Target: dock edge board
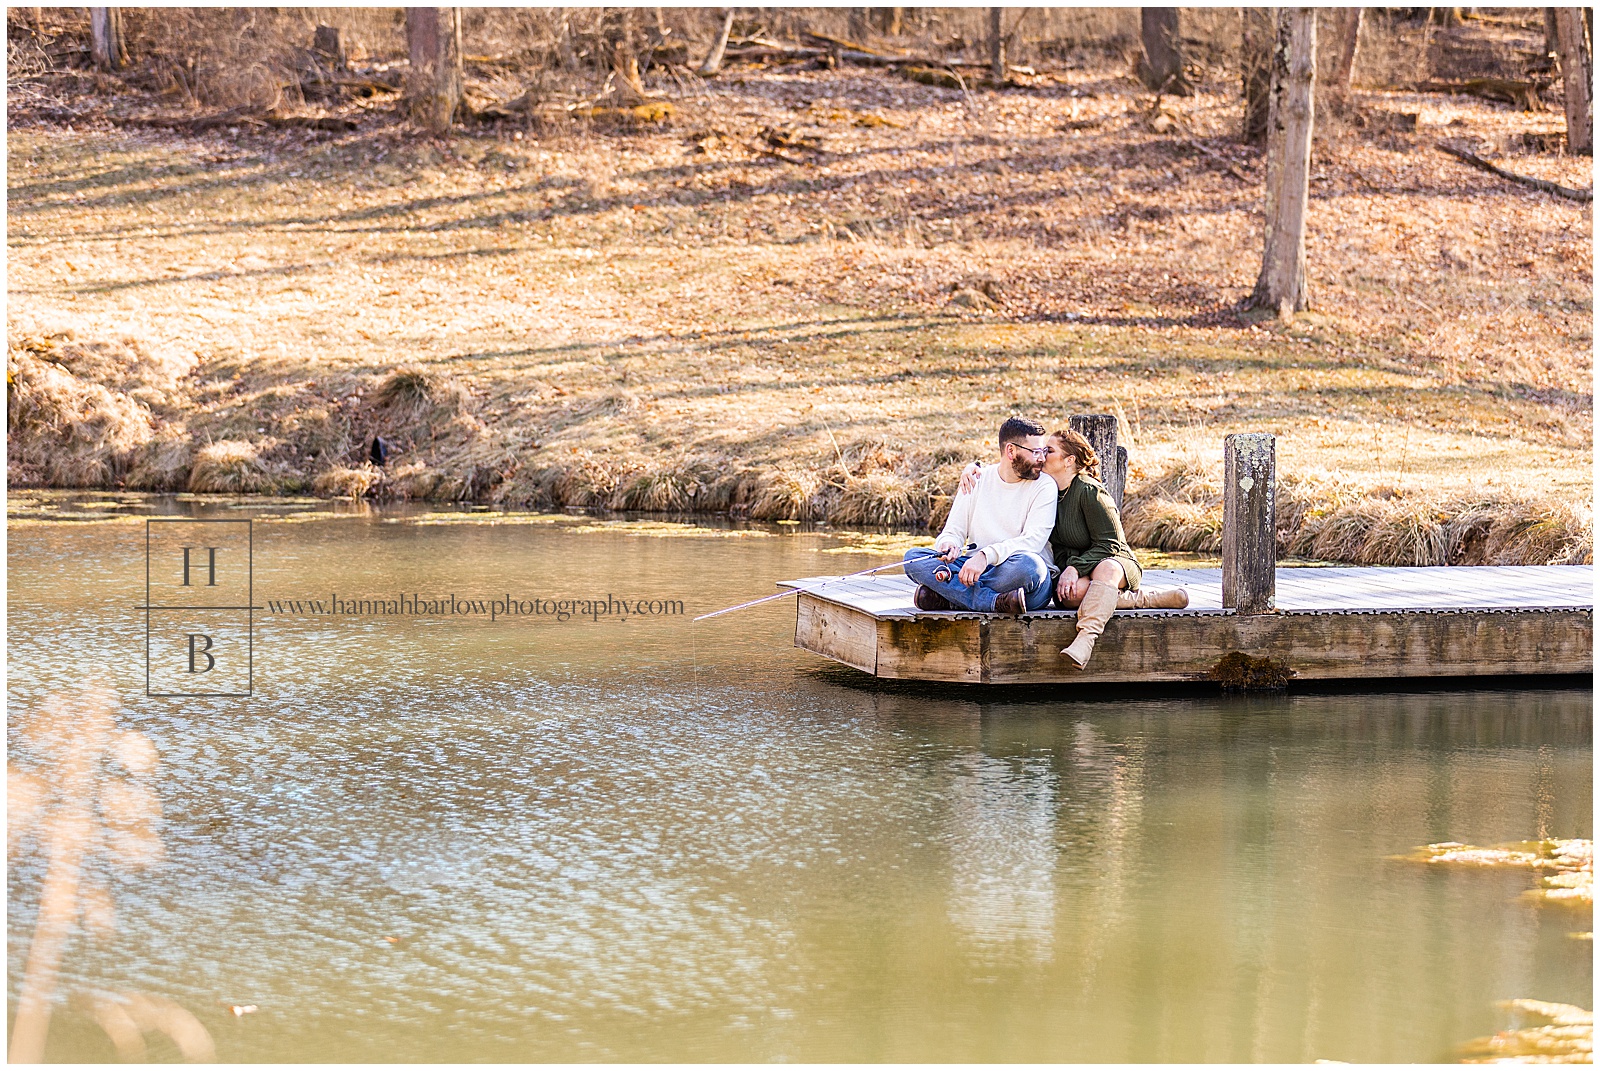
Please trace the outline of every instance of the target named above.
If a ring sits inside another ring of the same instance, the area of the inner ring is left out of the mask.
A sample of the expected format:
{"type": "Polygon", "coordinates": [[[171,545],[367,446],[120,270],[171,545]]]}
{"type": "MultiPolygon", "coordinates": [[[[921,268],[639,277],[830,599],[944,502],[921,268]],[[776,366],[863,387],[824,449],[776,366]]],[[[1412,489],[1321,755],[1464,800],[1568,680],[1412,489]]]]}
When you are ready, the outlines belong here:
{"type": "Polygon", "coordinates": [[[1236,653],[1272,663],[1268,668],[1304,680],[1588,674],[1593,672],[1593,608],[1307,611],[1241,616],[1228,611],[1199,614],[1115,615],[1108,624],[1087,670],[1076,670],[1059,653],[1077,634],[1074,617],[880,617],[841,603],[802,592],[797,603],[794,645],[881,678],[961,683],[1160,682],[1212,680],[1223,657],[1236,653]]]}

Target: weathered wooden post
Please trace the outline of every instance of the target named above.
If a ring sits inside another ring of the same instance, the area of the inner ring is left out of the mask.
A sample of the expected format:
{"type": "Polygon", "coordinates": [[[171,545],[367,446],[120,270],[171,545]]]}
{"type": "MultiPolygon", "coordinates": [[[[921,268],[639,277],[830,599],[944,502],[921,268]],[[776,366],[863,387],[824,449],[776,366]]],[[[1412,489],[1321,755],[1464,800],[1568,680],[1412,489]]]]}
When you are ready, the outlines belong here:
{"type": "Polygon", "coordinates": [[[1269,433],[1242,433],[1225,438],[1224,509],[1222,544],[1222,605],[1244,615],[1275,612],[1275,438],[1269,433]]]}
{"type": "Polygon", "coordinates": [[[1121,510],[1125,485],[1127,452],[1117,445],[1117,417],[1109,414],[1078,414],[1069,417],[1069,428],[1084,436],[1100,460],[1101,481],[1110,493],[1119,511],[1121,510]]]}

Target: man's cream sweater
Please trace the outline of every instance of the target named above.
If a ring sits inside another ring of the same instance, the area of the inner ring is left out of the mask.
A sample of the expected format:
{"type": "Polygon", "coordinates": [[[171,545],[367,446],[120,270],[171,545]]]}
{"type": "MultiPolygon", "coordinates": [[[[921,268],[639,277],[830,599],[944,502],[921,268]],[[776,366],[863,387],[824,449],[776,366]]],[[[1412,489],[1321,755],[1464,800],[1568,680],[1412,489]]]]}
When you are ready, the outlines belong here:
{"type": "Polygon", "coordinates": [[[957,495],[948,519],[935,544],[935,549],[963,548],[969,543],[975,543],[992,566],[1019,552],[1032,552],[1050,561],[1046,548],[1055,523],[1058,488],[1054,480],[1042,474],[1033,481],[1007,482],[1001,478],[999,465],[989,465],[982,469],[977,486],[971,493],[957,495]]]}

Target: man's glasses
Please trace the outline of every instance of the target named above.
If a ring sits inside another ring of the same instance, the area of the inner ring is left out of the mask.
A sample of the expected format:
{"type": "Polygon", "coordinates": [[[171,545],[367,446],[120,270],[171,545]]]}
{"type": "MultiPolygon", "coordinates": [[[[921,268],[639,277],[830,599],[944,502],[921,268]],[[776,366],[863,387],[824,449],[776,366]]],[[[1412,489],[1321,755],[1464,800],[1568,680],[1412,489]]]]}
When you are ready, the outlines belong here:
{"type": "Polygon", "coordinates": [[[1007,443],[1006,445],[1014,448],[1020,451],[1030,453],[1036,458],[1043,459],[1048,456],[1048,452],[1047,448],[1033,448],[1035,449],[1024,448],[1017,444],[1013,443],[1007,443]]]}

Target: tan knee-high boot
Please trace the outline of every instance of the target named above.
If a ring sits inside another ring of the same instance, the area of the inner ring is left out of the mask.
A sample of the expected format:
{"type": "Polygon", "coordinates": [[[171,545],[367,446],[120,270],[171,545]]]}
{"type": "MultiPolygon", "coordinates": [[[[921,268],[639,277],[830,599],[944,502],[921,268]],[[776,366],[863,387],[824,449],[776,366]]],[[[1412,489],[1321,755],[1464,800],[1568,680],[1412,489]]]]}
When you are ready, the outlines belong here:
{"type": "Polygon", "coordinates": [[[1077,635],[1073,642],[1061,652],[1080,668],[1086,667],[1098,636],[1103,632],[1105,625],[1117,607],[1119,591],[1115,585],[1099,581],[1092,581],[1080,604],[1077,617],[1077,635]]]}
{"type": "Polygon", "coordinates": [[[1186,589],[1181,588],[1159,589],[1141,589],[1137,591],[1120,591],[1116,608],[1120,610],[1141,609],[1181,609],[1187,607],[1189,599],[1186,589]]]}

